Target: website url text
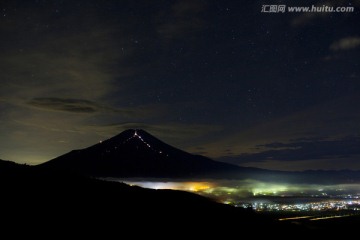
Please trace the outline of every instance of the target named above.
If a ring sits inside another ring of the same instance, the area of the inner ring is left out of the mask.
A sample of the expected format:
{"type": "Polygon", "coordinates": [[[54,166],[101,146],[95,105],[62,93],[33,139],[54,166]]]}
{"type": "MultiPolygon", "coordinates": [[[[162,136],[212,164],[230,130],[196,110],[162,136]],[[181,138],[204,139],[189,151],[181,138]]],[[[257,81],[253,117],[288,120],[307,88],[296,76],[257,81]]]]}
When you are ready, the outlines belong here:
{"type": "Polygon", "coordinates": [[[318,6],[313,5],[310,7],[303,7],[305,6],[300,7],[296,6],[276,5],[262,5],[262,7],[261,12],[266,13],[283,13],[287,12],[294,13],[320,13],[324,12],[331,13],[341,13],[354,12],[354,7],[350,6],[342,7],[326,6],[328,5],[318,6]]]}

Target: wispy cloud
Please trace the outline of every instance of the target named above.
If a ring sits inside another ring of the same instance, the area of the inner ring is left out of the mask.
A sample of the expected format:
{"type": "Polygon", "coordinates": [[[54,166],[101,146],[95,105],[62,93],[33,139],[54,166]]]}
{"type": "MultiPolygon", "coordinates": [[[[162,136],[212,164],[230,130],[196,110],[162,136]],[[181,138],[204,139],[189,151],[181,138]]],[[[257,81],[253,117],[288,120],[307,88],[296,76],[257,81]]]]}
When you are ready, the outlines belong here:
{"type": "Polygon", "coordinates": [[[71,112],[78,113],[90,113],[98,111],[99,107],[98,105],[93,102],[87,100],[75,99],[50,98],[35,98],[28,102],[29,105],[43,109],[59,111],[71,112]]]}
{"type": "Polygon", "coordinates": [[[204,24],[204,21],[201,17],[201,13],[206,7],[205,2],[201,0],[192,1],[190,0],[179,0],[172,5],[170,12],[164,13],[159,17],[159,21],[158,32],[162,37],[169,40],[174,39],[181,37],[187,36],[196,32],[201,29],[204,24]]]}
{"type": "Polygon", "coordinates": [[[360,45],[360,37],[346,37],[334,42],[330,45],[330,49],[334,51],[347,50],[359,47],[360,45]]]}
{"type": "Polygon", "coordinates": [[[291,24],[291,25],[295,27],[302,26],[306,25],[310,23],[316,19],[320,17],[325,18],[329,13],[324,12],[322,13],[304,13],[292,19],[291,24]]]}
{"type": "MultiPolygon", "coordinates": [[[[202,147],[207,156],[217,159],[225,157],[239,156],[243,154],[249,154],[246,156],[262,156],[257,154],[263,154],[262,152],[269,150],[264,146],[272,147],[276,150],[284,149],[291,153],[295,152],[297,146],[292,146],[284,145],[295,139],[305,138],[302,140],[296,140],[307,142],[320,142],[329,136],[335,139],[341,139],[347,136],[360,133],[360,128],[357,123],[360,119],[360,113],[356,110],[360,104],[360,99],[356,96],[349,97],[341,99],[337,99],[332,102],[328,102],[314,106],[304,110],[280,117],[264,123],[255,124],[249,128],[240,130],[231,129],[231,134],[224,135],[223,139],[220,137],[212,142],[210,138],[207,144],[204,140],[201,145],[195,145],[188,150],[194,152],[198,152],[197,147],[202,147]]],[[[270,161],[270,159],[264,159],[270,161]]]]}
{"type": "Polygon", "coordinates": [[[5,36],[7,40],[0,40],[2,47],[2,55],[0,59],[0,63],[3,69],[0,74],[2,85],[0,92],[1,96],[13,102],[25,100],[44,96],[61,97],[77,99],[88,99],[92,101],[105,98],[117,90],[113,84],[115,79],[120,80],[134,72],[130,66],[125,64],[125,60],[132,54],[133,47],[124,34],[124,27],[119,23],[104,22],[92,8],[86,9],[88,14],[79,16],[70,14],[65,17],[57,18],[49,13],[45,13],[40,9],[31,9],[32,15],[27,14],[28,10],[25,5],[17,8],[17,14],[26,18],[28,15],[29,21],[25,21],[21,18],[10,15],[5,19],[12,22],[12,27],[21,31],[21,35],[13,31],[5,21],[0,22],[0,29],[5,36]],[[14,48],[13,42],[17,43],[14,48]]]}
{"type": "MultiPolygon", "coordinates": [[[[68,112],[73,113],[92,113],[101,112],[116,113],[121,114],[127,116],[134,116],[138,112],[136,108],[130,109],[123,109],[115,108],[99,104],[95,102],[83,99],[56,98],[34,98],[26,103],[29,105],[41,109],[45,110],[56,111],[68,112]]],[[[142,114],[137,114],[140,115],[142,114]]]]}
{"type": "Polygon", "coordinates": [[[316,140],[302,141],[294,141],[287,143],[271,143],[263,145],[259,145],[259,147],[269,149],[258,153],[241,154],[236,156],[232,156],[221,158],[225,161],[239,164],[249,162],[263,162],[268,160],[283,161],[304,161],[324,159],[341,159],[350,157],[355,158],[360,155],[360,136],[348,136],[343,138],[337,139],[316,140]]]}
{"type": "MultiPolygon", "coordinates": [[[[319,18],[325,19],[331,13],[327,12],[306,12],[308,13],[303,13],[293,18],[291,22],[291,25],[295,27],[304,26],[309,24],[319,18]]],[[[329,6],[334,6],[334,3],[327,1],[321,1],[314,5],[320,7],[324,5],[329,6]]],[[[308,5],[304,3],[296,3],[298,4],[294,6],[312,7],[312,5],[308,5]]],[[[295,5],[290,5],[293,6],[295,5]]]]}

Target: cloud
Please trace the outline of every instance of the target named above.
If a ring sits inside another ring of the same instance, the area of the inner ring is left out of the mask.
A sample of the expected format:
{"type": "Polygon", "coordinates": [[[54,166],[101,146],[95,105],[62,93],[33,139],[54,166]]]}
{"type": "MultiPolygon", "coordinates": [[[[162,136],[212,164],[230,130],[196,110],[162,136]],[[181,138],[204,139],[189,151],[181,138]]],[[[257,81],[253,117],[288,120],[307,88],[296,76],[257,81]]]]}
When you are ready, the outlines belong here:
{"type": "Polygon", "coordinates": [[[334,42],[330,45],[330,49],[334,51],[347,50],[355,48],[360,46],[360,37],[346,37],[334,42]]]}
{"type": "Polygon", "coordinates": [[[291,25],[295,27],[300,26],[306,25],[313,21],[314,20],[319,17],[321,17],[325,18],[330,13],[322,12],[320,13],[304,13],[292,19],[291,24],[291,25]]]}
{"type": "Polygon", "coordinates": [[[309,161],[300,160],[296,161],[296,160],[291,161],[269,160],[262,161],[260,162],[256,162],[242,163],[241,166],[250,167],[255,167],[259,168],[276,170],[291,171],[317,170],[337,170],[341,169],[356,170],[360,170],[360,163],[358,160],[360,156],[357,156],[344,158],[338,157],[340,158],[332,158],[316,159],[309,161]]]}
{"type": "Polygon", "coordinates": [[[171,8],[169,12],[163,14],[159,19],[158,31],[159,35],[168,40],[185,37],[184,35],[188,36],[200,30],[204,24],[204,21],[201,16],[201,12],[206,8],[205,2],[200,0],[193,1],[191,0],[181,0],[174,3],[171,8]]]}
{"type": "Polygon", "coordinates": [[[93,102],[87,100],[75,99],[71,99],[51,98],[35,98],[28,102],[29,105],[40,108],[45,109],[59,111],[71,112],[78,113],[90,113],[98,111],[98,105],[93,102]]]}
{"type": "MultiPolygon", "coordinates": [[[[303,13],[293,18],[291,22],[291,25],[295,27],[302,26],[306,25],[310,23],[318,18],[322,18],[324,19],[331,13],[327,12],[305,12],[307,13],[303,13]]],[[[321,1],[320,3],[314,4],[314,5],[318,7],[327,6],[334,6],[334,3],[326,1],[326,2],[321,1]]],[[[308,7],[312,8],[312,5],[307,5],[305,4],[300,6],[308,7]]],[[[296,5],[295,6],[299,6],[300,5],[296,5]]],[[[294,6],[294,5],[292,5],[290,6],[294,6]]]]}
{"type": "Polygon", "coordinates": [[[308,161],[332,159],[337,159],[339,160],[352,158],[355,159],[360,156],[360,136],[348,136],[343,138],[335,139],[299,141],[295,141],[288,143],[271,143],[263,145],[259,145],[259,147],[269,149],[258,153],[250,153],[233,156],[224,157],[219,159],[220,160],[232,163],[239,164],[253,162],[279,161],[289,162],[290,161],[308,161]]]}
{"type": "Polygon", "coordinates": [[[18,4],[17,9],[17,18],[9,13],[5,21],[0,21],[0,30],[5,37],[0,40],[2,55],[0,59],[2,85],[0,89],[0,95],[10,101],[15,102],[36,97],[47,96],[61,97],[77,99],[89,99],[93,101],[106,98],[118,90],[114,85],[115,78],[118,82],[134,73],[132,67],[127,64],[125,60],[131,57],[134,48],[127,39],[124,28],[125,23],[112,23],[100,18],[94,8],[83,6],[84,12],[79,15],[67,14],[62,17],[53,16],[50,11],[45,13],[42,8],[29,8],[29,6],[18,4]],[[11,22],[11,28],[8,27],[6,20],[11,22]]]}
{"type": "MultiPolygon", "coordinates": [[[[34,96],[49,95],[86,98],[95,99],[104,97],[113,92],[114,88],[111,87],[111,83],[115,77],[120,77],[119,70],[111,68],[112,57],[113,53],[106,57],[103,56],[107,50],[102,53],[88,49],[88,47],[81,46],[81,39],[84,39],[88,33],[79,33],[77,37],[73,38],[69,37],[66,41],[62,41],[61,37],[55,37],[43,43],[39,46],[16,53],[4,53],[4,57],[0,61],[5,70],[1,74],[2,78],[4,79],[1,92],[2,96],[12,99],[17,98],[30,98],[34,96]],[[57,47],[64,48],[63,53],[58,53],[57,47]],[[85,53],[93,51],[91,55],[85,53]]],[[[103,42],[106,36],[93,38],[91,41],[96,41],[103,42]]],[[[124,70],[122,74],[127,73],[124,70]]]]}
{"type": "Polygon", "coordinates": [[[118,109],[110,107],[105,106],[88,100],[80,99],[53,98],[34,98],[27,102],[28,105],[45,110],[58,111],[68,112],[73,113],[87,113],[104,112],[117,113],[122,114],[127,116],[136,115],[137,110],[133,109],[118,109]]]}
{"type": "Polygon", "coordinates": [[[197,145],[196,144],[188,150],[193,152],[197,151],[196,147],[203,147],[207,153],[206,156],[216,159],[229,156],[238,156],[244,154],[253,154],[268,150],[263,147],[267,144],[279,145],[277,147],[289,147],[281,145],[293,141],[293,139],[309,139],[304,141],[318,141],[332,137],[339,138],[355,134],[360,134],[360,127],[358,123],[360,120],[360,112],[357,110],[360,105],[360,98],[356,95],[352,95],[347,97],[324,102],[320,104],[312,106],[306,109],[282,116],[277,117],[264,122],[259,122],[247,127],[241,128],[237,128],[233,125],[223,131],[223,135],[218,134],[216,139],[210,138],[197,145]],[[231,150],[232,154],[227,153],[227,149],[231,150]]]}

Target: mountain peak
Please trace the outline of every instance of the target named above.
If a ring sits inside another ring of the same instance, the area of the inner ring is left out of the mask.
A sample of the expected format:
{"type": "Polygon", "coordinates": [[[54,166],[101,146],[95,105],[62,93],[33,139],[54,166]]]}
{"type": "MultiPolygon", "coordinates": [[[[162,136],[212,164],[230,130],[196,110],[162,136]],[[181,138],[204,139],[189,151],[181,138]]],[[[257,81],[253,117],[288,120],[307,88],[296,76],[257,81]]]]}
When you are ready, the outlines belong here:
{"type": "Polygon", "coordinates": [[[130,134],[134,134],[132,135],[137,134],[138,131],[142,132],[146,132],[142,129],[135,128],[133,129],[129,129],[125,130],[119,134],[124,134],[125,133],[130,134]]]}
{"type": "Polygon", "coordinates": [[[88,175],[107,177],[180,177],[202,175],[212,172],[216,172],[226,170],[231,170],[237,167],[228,164],[217,162],[202,156],[193,155],[171,146],[163,142],[142,129],[128,129],[113,137],[94,145],[84,149],[73,151],[42,164],[56,168],[68,169],[88,175]]]}
{"type": "Polygon", "coordinates": [[[135,138],[142,138],[143,136],[155,138],[154,136],[153,136],[149,133],[142,129],[127,129],[115,136],[107,140],[122,138],[124,139],[135,138]]]}
{"type": "Polygon", "coordinates": [[[129,129],[128,131],[132,132],[134,138],[135,137],[140,138],[140,139],[144,136],[150,136],[154,138],[156,138],[144,130],[142,129],[129,129]]]}
{"type": "MultiPolygon", "coordinates": [[[[101,141],[99,145],[104,148],[106,146],[111,149],[113,148],[117,149],[119,147],[125,147],[130,149],[135,147],[137,151],[145,147],[150,149],[155,152],[162,153],[161,148],[166,148],[169,146],[144,130],[140,129],[128,129],[113,137],[104,141],[101,141]]],[[[98,146],[96,144],[90,148],[98,146]]]]}

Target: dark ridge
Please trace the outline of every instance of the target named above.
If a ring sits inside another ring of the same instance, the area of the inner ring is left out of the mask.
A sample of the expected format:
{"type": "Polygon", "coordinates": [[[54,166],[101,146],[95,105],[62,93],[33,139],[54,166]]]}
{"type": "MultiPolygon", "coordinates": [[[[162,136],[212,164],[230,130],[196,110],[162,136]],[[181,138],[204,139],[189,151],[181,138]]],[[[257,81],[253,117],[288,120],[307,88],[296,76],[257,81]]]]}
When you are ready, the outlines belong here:
{"type": "MultiPolygon", "coordinates": [[[[1,202],[2,210],[1,215],[6,221],[5,226],[15,226],[21,229],[25,226],[32,226],[40,232],[53,230],[52,234],[75,231],[85,234],[95,232],[117,234],[121,236],[128,234],[135,236],[140,233],[152,236],[170,236],[167,234],[200,234],[204,236],[215,233],[224,235],[237,232],[239,226],[244,227],[254,225],[279,229],[279,224],[271,218],[259,216],[250,209],[242,209],[222,204],[198,195],[186,192],[170,190],[154,190],[131,186],[121,183],[104,181],[72,174],[64,175],[63,172],[47,171],[37,168],[30,167],[21,172],[15,170],[10,173],[0,175],[0,188],[2,193],[1,202]],[[161,230],[166,228],[166,234],[161,230]]],[[[0,163],[0,170],[4,166],[0,163]]]]}
{"type": "Polygon", "coordinates": [[[68,236],[91,237],[98,236],[104,238],[119,236],[170,238],[182,237],[221,238],[230,238],[251,230],[251,237],[274,236],[278,239],[289,238],[289,233],[304,237],[311,233],[320,233],[322,237],[332,233],[350,233],[354,231],[360,222],[360,215],[318,222],[296,222],[288,221],[280,222],[271,214],[259,214],[250,209],[237,208],[219,203],[204,197],[186,192],[170,190],[153,190],[129,186],[123,183],[105,181],[77,175],[54,171],[44,171],[40,168],[28,167],[0,160],[0,188],[2,194],[0,198],[2,223],[2,234],[10,233],[12,237],[21,236],[68,236]],[[4,171],[11,164],[11,171],[4,171]]]}

